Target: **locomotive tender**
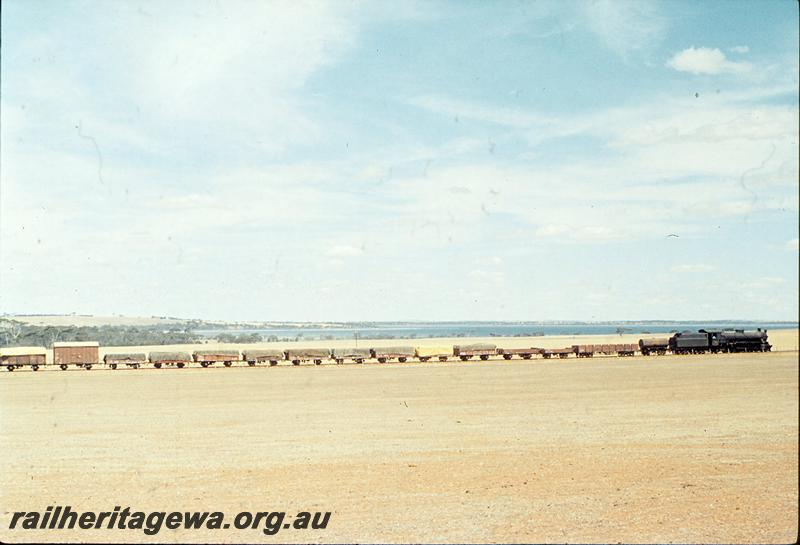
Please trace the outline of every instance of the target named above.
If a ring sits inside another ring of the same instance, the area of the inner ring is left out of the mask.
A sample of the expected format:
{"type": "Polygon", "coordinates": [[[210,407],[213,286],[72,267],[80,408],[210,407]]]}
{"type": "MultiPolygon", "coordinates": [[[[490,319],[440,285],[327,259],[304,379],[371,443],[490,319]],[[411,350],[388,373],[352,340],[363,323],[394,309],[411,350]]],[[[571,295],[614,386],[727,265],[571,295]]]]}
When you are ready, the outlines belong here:
{"type": "MultiPolygon", "coordinates": [[[[340,364],[348,360],[358,364],[371,360],[383,363],[393,360],[403,363],[414,358],[421,362],[435,360],[446,362],[451,356],[466,361],[474,357],[484,360],[501,358],[509,360],[516,356],[525,360],[537,356],[545,359],[574,357],[585,358],[597,355],[616,356],[633,356],[637,350],[642,355],[721,353],[744,352],[769,352],[772,347],[768,340],[767,330],[709,330],[687,331],[676,333],[669,337],[640,339],[638,344],[609,344],[579,345],[563,348],[504,348],[482,343],[469,345],[416,347],[404,346],[369,348],[303,348],[246,350],[240,354],[238,349],[197,350],[191,354],[187,352],[107,353],[101,361],[112,370],[122,365],[136,370],[147,363],[158,369],[165,365],[184,369],[194,362],[205,368],[219,362],[228,368],[235,362],[246,362],[249,367],[265,362],[274,367],[280,361],[290,362],[295,366],[307,361],[319,365],[324,362],[340,364]]],[[[58,342],[53,345],[53,365],[65,370],[71,365],[88,370],[99,363],[99,342],[58,342]]],[[[35,371],[46,364],[47,349],[41,347],[14,347],[0,349],[0,366],[10,371],[27,366],[35,371]]]]}

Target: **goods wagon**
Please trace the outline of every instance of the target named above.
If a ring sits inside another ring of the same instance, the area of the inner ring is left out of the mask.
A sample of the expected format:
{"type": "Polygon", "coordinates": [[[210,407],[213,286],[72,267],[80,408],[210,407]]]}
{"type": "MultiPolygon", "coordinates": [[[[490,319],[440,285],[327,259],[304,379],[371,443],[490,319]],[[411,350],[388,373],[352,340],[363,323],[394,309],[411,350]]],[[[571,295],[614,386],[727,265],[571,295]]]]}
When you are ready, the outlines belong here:
{"type": "Polygon", "coordinates": [[[488,360],[490,356],[496,355],[497,351],[497,346],[493,344],[478,343],[474,344],[460,346],[458,345],[453,346],[453,355],[459,357],[462,361],[466,361],[474,356],[478,356],[482,360],[488,360]]]}
{"type": "Polygon", "coordinates": [[[40,366],[46,365],[46,349],[42,347],[12,347],[0,349],[0,366],[5,366],[8,371],[13,371],[17,368],[21,368],[25,366],[30,366],[32,370],[37,371],[40,366]]]}
{"type": "Polygon", "coordinates": [[[221,361],[226,367],[230,367],[234,361],[240,361],[239,350],[200,350],[193,352],[194,361],[200,363],[204,368],[221,361]]]}
{"type": "Polygon", "coordinates": [[[112,369],[116,369],[120,365],[125,365],[134,368],[139,368],[140,366],[148,361],[146,354],[142,353],[115,353],[111,354],[106,354],[103,359],[104,363],[112,369]]]}
{"type": "Polygon", "coordinates": [[[87,370],[91,369],[92,365],[99,364],[99,342],[55,342],[53,345],[53,357],[54,364],[58,365],[62,370],[66,370],[70,364],[78,367],[82,367],[87,370]]]}
{"type": "Polygon", "coordinates": [[[298,365],[302,362],[309,361],[313,361],[316,365],[320,365],[323,360],[330,359],[330,349],[322,349],[306,348],[304,349],[289,349],[284,352],[285,358],[287,361],[291,361],[293,365],[298,365]]]}
{"type": "Polygon", "coordinates": [[[375,348],[371,349],[372,357],[382,364],[393,359],[397,359],[400,362],[406,362],[409,358],[413,358],[415,355],[415,348],[408,346],[398,346],[394,347],[375,348]]]}
{"type": "Polygon", "coordinates": [[[452,355],[452,347],[446,346],[426,346],[424,347],[415,347],[414,352],[415,357],[422,362],[426,362],[433,358],[437,358],[440,361],[444,362],[448,360],[448,357],[452,355]]]}
{"type": "Polygon", "coordinates": [[[582,358],[589,357],[593,357],[595,350],[595,345],[591,344],[589,345],[573,345],[572,348],[577,357],[582,358]]]}
{"type": "Polygon", "coordinates": [[[345,359],[349,359],[356,363],[364,363],[364,361],[372,357],[371,350],[367,348],[336,348],[331,350],[331,357],[339,364],[343,363],[345,359]]]}
{"type": "MultiPolygon", "coordinates": [[[[193,360],[192,355],[187,352],[175,352],[166,351],[162,352],[150,352],[149,359],[155,368],[160,368],[165,365],[170,366],[174,365],[179,368],[182,368],[190,364],[193,360]]],[[[201,363],[203,367],[207,366],[201,363]]]]}
{"type": "Polygon", "coordinates": [[[502,355],[504,359],[509,360],[515,355],[516,355],[524,359],[530,359],[534,354],[538,354],[538,349],[530,348],[497,348],[497,354],[502,355]]]}
{"type": "Polygon", "coordinates": [[[243,353],[243,359],[247,362],[249,366],[253,366],[259,363],[268,362],[272,366],[277,365],[279,361],[283,360],[285,356],[283,351],[278,349],[265,349],[261,350],[248,350],[243,353]]]}
{"type": "Polygon", "coordinates": [[[628,343],[623,344],[615,344],[617,356],[634,356],[637,350],[638,346],[636,344],[628,343]]]}
{"type": "Polygon", "coordinates": [[[539,353],[543,356],[541,357],[548,359],[554,356],[556,356],[562,359],[567,358],[570,354],[574,354],[574,351],[572,347],[566,348],[553,348],[539,349],[539,353]]]}
{"type": "Polygon", "coordinates": [[[648,339],[639,339],[639,347],[641,354],[646,356],[655,353],[659,355],[664,355],[669,347],[669,338],[652,338],[648,339]]]}

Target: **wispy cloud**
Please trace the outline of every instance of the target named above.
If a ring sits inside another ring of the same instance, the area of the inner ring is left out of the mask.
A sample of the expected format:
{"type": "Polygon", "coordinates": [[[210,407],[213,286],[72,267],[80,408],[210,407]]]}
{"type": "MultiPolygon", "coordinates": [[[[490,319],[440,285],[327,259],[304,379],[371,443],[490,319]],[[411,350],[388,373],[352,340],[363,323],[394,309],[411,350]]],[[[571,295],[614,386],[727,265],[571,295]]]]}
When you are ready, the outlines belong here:
{"type": "Polygon", "coordinates": [[[588,26],[606,47],[618,54],[625,57],[632,53],[650,49],[661,41],[668,26],[667,20],[661,11],[657,3],[646,0],[597,0],[589,2],[581,2],[584,17],[588,26]]]}
{"type": "Polygon", "coordinates": [[[749,52],[749,47],[745,45],[739,45],[741,46],[736,46],[729,48],[729,51],[736,53],[744,54],[749,52]]]}
{"type": "Polygon", "coordinates": [[[750,63],[742,61],[736,62],[728,60],[726,56],[720,49],[716,48],[698,47],[700,48],[690,47],[676,54],[667,61],[667,65],[675,70],[683,72],[689,72],[695,74],[708,74],[713,75],[725,73],[741,73],[749,71],[753,67],[750,63]]]}

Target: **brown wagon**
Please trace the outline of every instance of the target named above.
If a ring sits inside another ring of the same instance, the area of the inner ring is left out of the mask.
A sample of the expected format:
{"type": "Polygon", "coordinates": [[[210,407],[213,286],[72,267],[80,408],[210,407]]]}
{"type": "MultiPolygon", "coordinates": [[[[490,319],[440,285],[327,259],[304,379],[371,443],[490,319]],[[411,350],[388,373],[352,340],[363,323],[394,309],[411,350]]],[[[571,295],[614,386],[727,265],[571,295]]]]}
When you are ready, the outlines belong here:
{"type": "Polygon", "coordinates": [[[669,339],[665,337],[663,338],[659,338],[639,339],[639,346],[641,354],[646,356],[655,353],[659,355],[665,355],[669,347],[669,339]]]}
{"type": "Polygon", "coordinates": [[[243,359],[247,362],[249,366],[254,366],[258,363],[268,362],[272,366],[277,365],[278,362],[285,359],[285,355],[283,351],[278,349],[264,349],[260,350],[248,350],[243,353],[243,359]]]}
{"type": "Polygon", "coordinates": [[[534,354],[538,354],[540,350],[533,348],[497,348],[497,354],[502,356],[504,359],[509,360],[515,355],[520,357],[523,359],[531,359],[534,354]]]}
{"type": "Polygon", "coordinates": [[[331,350],[331,357],[335,360],[337,364],[342,364],[347,359],[349,359],[356,363],[364,363],[364,361],[372,357],[371,350],[368,348],[335,348],[331,350]]]}
{"type": "Polygon", "coordinates": [[[394,347],[371,348],[372,357],[376,359],[380,363],[385,363],[388,361],[395,359],[400,362],[405,362],[415,356],[415,348],[408,346],[398,346],[394,347]]]}
{"type": "Polygon", "coordinates": [[[46,364],[46,349],[42,347],[12,347],[0,349],[0,367],[5,366],[8,371],[28,366],[35,371],[46,364]]]}
{"type": "Polygon", "coordinates": [[[591,344],[587,345],[573,345],[572,348],[577,357],[582,358],[593,357],[595,352],[595,345],[591,344]]]}
{"type": "Polygon", "coordinates": [[[116,369],[120,365],[125,365],[134,368],[139,368],[140,366],[148,361],[146,354],[142,353],[111,353],[105,355],[103,359],[104,363],[112,369],[116,369]]]}
{"type": "Polygon", "coordinates": [[[62,370],[66,370],[70,364],[78,367],[82,367],[87,370],[91,369],[92,365],[99,364],[99,342],[55,342],[53,345],[53,358],[54,364],[59,366],[62,370]]]}
{"type": "Polygon", "coordinates": [[[540,349],[540,353],[543,358],[549,359],[556,356],[562,359],[567,358],[570,354],[574,354],[574,351],[572,347],[566,348],[553,348],[555,349],[548,348],[544,349],[540,349]]]}
{"type": "Polygon", "coordinates": [[[177,352],[167,351],[159,352],[150,352],[149,360],[155,368],[160,368],[165,365],[171,366],[173,365],[179,368],[183,368],[193,361],[192,355],[187,352],[177,352]]]}
{"type": "Polygon", "coordinates": [[[240,361],[240,355],[238,350],[199,350],[193,352],[194,361],[198,362],[204,368],[221,361],[226,367],[230,367],[234,361],[240,361]]]}
{"type": "Polygon", "coordinates": [[[304,349],[288,349],[284,352],[286,361],[291,361],[293,365],[300,365],[301,362],[309,361],[313,361],[316,365],[320,365],[325,360],[329,360],[331,356],[331,351],[328,349],[306,348],[304,349]]]}
{"type": "Polygon", "coordinates": [[[459,357],[462,361],[466,361],[475,356],[479,357],[482,360],[488,360],[490,356],[496,355],[497,351],[496,344],[477,343],[476,344],[464,345],[457,345],[453,346],[453,355],[459,357]]]}

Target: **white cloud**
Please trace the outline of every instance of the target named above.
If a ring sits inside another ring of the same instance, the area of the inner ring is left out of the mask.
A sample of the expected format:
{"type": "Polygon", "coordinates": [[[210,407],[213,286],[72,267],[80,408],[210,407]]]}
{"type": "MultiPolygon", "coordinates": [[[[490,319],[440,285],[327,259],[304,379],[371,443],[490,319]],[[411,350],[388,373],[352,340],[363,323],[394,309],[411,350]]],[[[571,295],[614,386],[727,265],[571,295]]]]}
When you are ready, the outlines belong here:
{"type": "Polygon", "coordinates": [[[742,46],[736,46],[729,48],[729,51],[736,53],[742,53],[740,54],[748,53],[749,51],[749,47],[745,45],[740,45],[742,46]]]}
{"type": "Polygon", "coordinates": [[[672,266],[670,270],[675,273],[699,273],[710,272],[716,270],[715,266],[711,266],[706,264],[681,264],[672,266]]]}
{"type": "Polygon", "coordinates": [[[605,46],[624,57],[633,52],[645,50],[660,42],[667,28],[666,20],[660,10],[658,4],[647,0],[596,0],[580,2],[584,12],[584,19],[590,30],[595,33],[605,46]]]}
{"type": "Polygon", "coordinates": [[[746,62],[739,62],[729,61],[723,52],[717,48],[698,47],[700,48],[690,47],[674,55],[667,63],[668,66],[678,71],[700,74],[743,73],[751,69],[751,64],[746,62]]]}

